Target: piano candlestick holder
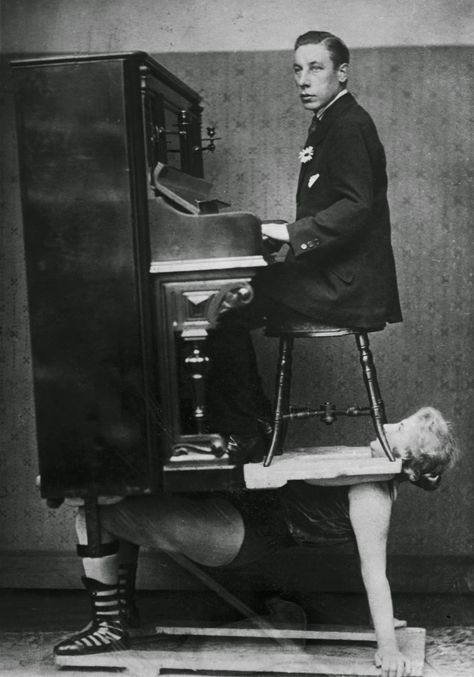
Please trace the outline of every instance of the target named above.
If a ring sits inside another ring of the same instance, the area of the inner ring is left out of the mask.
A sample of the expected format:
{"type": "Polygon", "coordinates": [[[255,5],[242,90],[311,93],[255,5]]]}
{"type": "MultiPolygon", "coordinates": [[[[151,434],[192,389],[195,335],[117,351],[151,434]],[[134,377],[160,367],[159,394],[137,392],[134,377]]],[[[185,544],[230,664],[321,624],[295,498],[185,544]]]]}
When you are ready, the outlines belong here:
{"type": "MultiPolygon", "coordinates": [[[[179,110],[178,123],[173,125],[177,130],[169,130],[162,126],[155,125],[154,130],[154,138],[158,139],[162,136],[180,136],[185,141],[188,133],[188,128],[191,123],[190,122],[189,114],[187,110],[179,110]]],[[[180,149],[167,149],[167,152],[175,153],[176,152],[181,152],[180,149]]]]}
{"type": "Polygon", "coordinates": [[[207,151],[214,152],[216,148],[215,141],[219,140],[223,137],[216,137],[216,133],[215,126],[210,126],[206,128],[208,137],[201,139],[201,143],[204,142],[209,142],[207,146],[196,146],[193,148],[194,152],[202,152],[207,151]]]}
{"type": "MultiPolygon", "coordinates": [[[[178,122],[173,126],[177,128],[176,130],[167,130],[164,126],[155,127],[154,135],[159,139],[161,136],[172,135],[180,136],[184,141],[187,136],[190,123],[189,112],[186,110],[179,111],[178,122]]],[[[221,137],[216,137],[216,130],[215,126],[208,126],[206,129],[207,133],[207,137],[201,139],[201,145],[192,147],[194,152],[202,152],[207,151],[214,152],[216,148],[215,141],[221,140],[221,137]],[[207,146],[202,145],[203,142],[208,142],[207,146]]],[[[170,153],[180,152],[180,149],[167,149],[170,153]]]]}

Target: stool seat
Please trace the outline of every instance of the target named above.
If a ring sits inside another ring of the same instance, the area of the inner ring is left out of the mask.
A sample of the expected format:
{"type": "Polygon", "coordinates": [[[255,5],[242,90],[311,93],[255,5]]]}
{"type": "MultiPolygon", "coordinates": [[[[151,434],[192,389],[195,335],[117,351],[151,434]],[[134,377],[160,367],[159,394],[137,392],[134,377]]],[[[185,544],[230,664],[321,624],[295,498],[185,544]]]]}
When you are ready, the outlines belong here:
{"type": "Polygon", "coordinates": [[[265,330],[265,334],[270,337],[286,335],[290,335],[296,338],[305,338],[332,337],[349,335],[361,332],[369,333],[384,330],[385,324],[369,328],[361,328],[339,327],[325,324],[302,315],[296,314],[290,316],[281,318],[273,317],[268,318],[265,330]]]}

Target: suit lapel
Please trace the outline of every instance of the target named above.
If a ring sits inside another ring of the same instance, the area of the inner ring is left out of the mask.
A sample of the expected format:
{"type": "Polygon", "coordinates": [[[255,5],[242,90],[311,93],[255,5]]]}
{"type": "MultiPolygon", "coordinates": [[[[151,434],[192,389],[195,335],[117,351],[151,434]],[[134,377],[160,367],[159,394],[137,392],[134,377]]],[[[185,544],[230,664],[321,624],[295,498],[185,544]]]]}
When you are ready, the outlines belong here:
{"type": "MultiPolygon", "coordinates": [[[[322,119],[314,132],[309,134],[304,147],[312,146],[316,154],[317,148],[324,139],[335,120],[349,108],[353,106],[357,103],[352,94],[348,93],[341,97],[332,105],[328,109],[324,114],[322,119]]],[[[297,196],[299,192],[309,165],[313,162],[310,161],[301,165],[297,189],[297,196]]]]}
{"type": "Polygon", "coordinates": [[[350,107],[356,105],[356,100],[349,92],[341,97],[332,105],[328,109],[324,114],[322,119],[314,132],[308,136],[307,144],[317,146],[324,139],[335,120],[350,107]]]}
{"type": "Polygon", "coordinates": [[[305,172],[306,167],[305,164],[301,164],[298,180],[297,189],[297,197],[298,197],[303,180],[305,172]]]}

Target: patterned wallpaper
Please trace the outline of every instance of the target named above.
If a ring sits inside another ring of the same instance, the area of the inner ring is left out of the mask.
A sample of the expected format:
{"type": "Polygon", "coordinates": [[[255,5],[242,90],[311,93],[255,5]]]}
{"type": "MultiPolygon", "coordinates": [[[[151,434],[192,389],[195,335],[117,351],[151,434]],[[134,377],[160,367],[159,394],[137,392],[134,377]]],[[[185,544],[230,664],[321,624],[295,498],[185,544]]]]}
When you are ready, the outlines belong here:
{"type": "MultiPolygon", "coordinates": [[[[394,514],[391,551],[414,554],[466,554],[472,551],[472,496],[473,462],[469,447],[474,434],[471,407],[473,397],[472,340],[473,258],[470,187],[472,147],[471,93],[472,51],[468,48],[419,48],[354,50],[350,89],[375,120],[387,152],[394,242],[405,322],[373,337],[372,342],[389,419],[395,420],[426,404],[438,407],[454,422],[465,454],[459,468],[448,477],[434,496],[411,487],[404,488],[394,514]]],[[[297,100],[291,78],[291,55],[286,52],[243,52],[231,53],[154,55],[162,64],[203,95],[204,126],[216,123],[220,140],[214,155],[206,155],[206,177],[215,183],[217,194],[235,207],[253,211],[263,218],[292,218],[298,164],[297,157],[309,120],[297,100]]],[[[1,211],[0,296],[0,550],[73,550],[71,509],[48,510],[35,491],[36,458],[25,282],[22,254],[22,233],[11,86],[6,65],[2,97],[3,163],[1,211]]],[[[294,393],[299,404],[333,399],[338,404],[363,402],[364,392],[351,339],[300,343],[297,348],[294,393]]],[[[330,430],[311,422],[292,431],[292,440],[299,444],[340,441],[359,445],[372,438],[369,423],[343,422],[330,430]]],[[[274,341],[257,335],[256,341],[267,388],[272,389],[276,347],[274,341]]]]}

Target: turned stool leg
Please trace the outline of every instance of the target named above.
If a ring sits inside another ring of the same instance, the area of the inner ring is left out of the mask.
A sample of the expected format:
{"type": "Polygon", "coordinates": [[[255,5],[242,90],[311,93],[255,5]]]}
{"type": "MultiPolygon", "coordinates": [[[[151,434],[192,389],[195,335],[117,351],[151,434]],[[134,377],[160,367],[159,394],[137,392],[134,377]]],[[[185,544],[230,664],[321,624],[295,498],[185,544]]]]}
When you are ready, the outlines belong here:
{"type": "Polygon", "coordinates": [[[264,461],[265,468],[270,465],[274,455],[280,453],[285,437],[287,426],[287,421],[282,417],[289,412],[291,381],[292,351],[294,341],[293,337],[282,337],[280,340],[280,350],[277,375],[275,406],[273,424],[273,434],[270,447],[264,461]]]}
{"type": "Polygon", "coordinates": [[[383,425],[386,421],[385,409],[378,383],[375,366],[369,344],[368,334],[364,332],[354,334],[359,352],[360,362],[362,366],[364,382],[367,390],[372,416],[373,422],[377,436],[387,457],[391,462],[395,460],[386,437],[383,425]]]}

